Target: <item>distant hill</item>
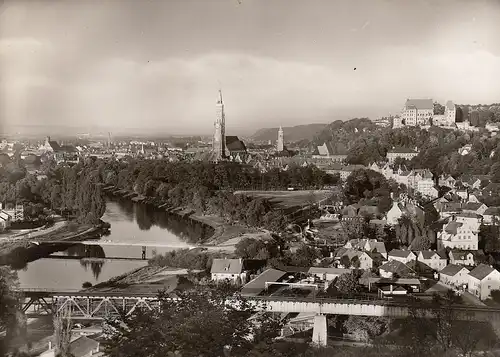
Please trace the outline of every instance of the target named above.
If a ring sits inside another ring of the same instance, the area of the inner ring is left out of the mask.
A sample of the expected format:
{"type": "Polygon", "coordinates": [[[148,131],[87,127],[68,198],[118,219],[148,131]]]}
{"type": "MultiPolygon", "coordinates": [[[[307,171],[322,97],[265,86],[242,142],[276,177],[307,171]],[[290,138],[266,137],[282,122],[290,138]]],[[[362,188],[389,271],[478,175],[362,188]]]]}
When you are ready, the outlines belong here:
{"type": "MultiPolygon", "coordinates": [[[[313,123],[315,124],[301,125],[290,127],[283,127],[284,136],[285,142],[292,142],[304,140],[311,140],[319,133],[325,128],[326,128],[328,124],[318,123],[313,123]]],[[[277,134],[279,128],[264,128],[258,130],[251,138],[255,141],[266,141],[270,140],[273,142],[277,140],[277,134]]]]}

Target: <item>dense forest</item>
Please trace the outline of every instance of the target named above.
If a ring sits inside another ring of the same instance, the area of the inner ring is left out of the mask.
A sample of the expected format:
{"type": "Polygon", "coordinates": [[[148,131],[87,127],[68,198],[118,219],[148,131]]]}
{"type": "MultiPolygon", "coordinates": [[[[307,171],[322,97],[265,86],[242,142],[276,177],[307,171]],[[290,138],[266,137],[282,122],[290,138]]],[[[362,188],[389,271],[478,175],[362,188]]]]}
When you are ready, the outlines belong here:
{"type": "Polygon", "coordinates": [[[104,195],[99,185],[98,172],[90,165],[79,165],[72,167],[64,167],[51,164],[45,165],[46,177],[38,177],[34,175],[30,175],[24,167],[14,162],[0,168],[0,196],[6,206],[17,204],[24,204],[25,219],[35,219],[44,218],[52,212],[72,214],[80,223],[97,223],[104,212],[105,208],[104,195]]]}
{"type": "Polygon", "coordinates": [[[331,142],[338,146],[344,146],[348,152],[347,162],[351,164],[358,164],[369,165],[374,162],[385,161],[387,152],[395,147],[416,148],[420,151],[418,156],[406,164],[410,168],[429,168],[435,175],[446,174],[458,177],[466,172],[471,175],[478,174],[491,174],[492,167],[496,162],[500,162],[500,137],[491,137],[490,133],[483,129],[477,132],[469,132],[465,133],[455,130],[432,127],[428,130],[411,127],[393,129],[376,127],[374,123],[362,117],[345,122],[337,121],[331,124],[316,137],[312,144],[320,145],[326,142],[331,142]],[[468,155],[462,155],[457,151],[465,145],[471,145],[472,149],[468,155]]]}
{"type": "Polygon", "coordinates": [[[88,158],[73,167],[59,166],[45,164],[43,168],[47,177],[30,176],[22,165],[12,163],[0,168],[0,196],[6,204],[22,203],[25,207],[26,219],[36,219],[46,216],[51,211],[75,217],[83,223],[97,223],[106,209],[102,187],[110,185],[151,198],[149,202],[166,204],[171,207],[181,207],[193,209],[202,214],[218,214],[229,222],[238,221],[249,225],[267,227],[276,230],[285,224],[283,215],[270,200],[232,194],[236,190],[278,190],[293,186],[305,189],[318,189],[338,182],[338,177],[329,175],[315,167],[292,166],[286,171],[275,169],[262,173],[253,167],[230,163],[216,165],[199,162],[186,163],[184,162],[172,163],[165,160],[133,160],[129,162],[105,161],[88,158]]]}
{"type": "Polygon", "coordinates": [[[338,177],[329,175],[315,167],[291,166],[286,172],[276,169],[263,173],[249,166],[243,166],[235,163],[213,164],[200,162],[186,163],[181,162],[173,163],[161,160],[146,161],[142,160],[134,160],[128,163],[95,161],[92,165],[99,171],[101,182],[106,185],[110,185],[152,198],[156,203],[163,203],[173,207],[184,207],[192,209],[201,214],[216,214],[231,223],[236,221],[245,223],[251,226],[259,226],[268,228],[272,230],[280,230],[287,224],[284,216],[270,200],[266,199],[232,194],[237,190],[276,190],[285,189],[290,186],[300,187],[304,189],[317,189],[337,183],[338,177]]]}

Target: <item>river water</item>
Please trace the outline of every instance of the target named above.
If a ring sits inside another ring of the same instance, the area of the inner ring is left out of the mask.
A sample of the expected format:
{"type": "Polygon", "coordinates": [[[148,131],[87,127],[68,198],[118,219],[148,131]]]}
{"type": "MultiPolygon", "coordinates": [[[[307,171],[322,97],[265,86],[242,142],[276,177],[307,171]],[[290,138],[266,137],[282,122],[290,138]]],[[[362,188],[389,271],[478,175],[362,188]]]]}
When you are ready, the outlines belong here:
{"type": "Polygon", "coordinates": [[[76,244],[29,263],[22,269],[18,270],[19,281],[22,288],[32,288],[69,290],[80,289],[85,281],[94,285],[137,268],[147,265],[147,260],[142,260],[144,245],[146,258],[150,258],[155,254],[159,254],[175,249],[186,248],[210,236],[213,232],[211,228],[194,221],[181,218],[175,215],[168,214],[163,210],[150,206],[121,199],[108,199],[102,220],[111,224],[110,234],[102,237],[98,240],[103,245],[92,245],[76,244]]]}

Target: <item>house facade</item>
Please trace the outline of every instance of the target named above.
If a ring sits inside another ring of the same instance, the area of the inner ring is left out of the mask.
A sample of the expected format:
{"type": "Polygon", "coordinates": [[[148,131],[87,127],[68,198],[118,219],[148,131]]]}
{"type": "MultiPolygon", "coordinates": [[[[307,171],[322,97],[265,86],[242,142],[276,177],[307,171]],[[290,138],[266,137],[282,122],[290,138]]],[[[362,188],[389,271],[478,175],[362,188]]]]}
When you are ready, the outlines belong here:
{"type": "Polygon", "coordinates": [[[259,272],[265,265],[265,260],[255,260],[243,259],[214,259],[211,268],[211,277],[214,282],[228,282],[240,285],[246,283],[250,277],[250,274],[259,272]]]}
{"type": "Polygon", "coordinates": [[[437,252],[430,250],[426,251],[419,251],[417,255],[417,261],[422,263],[426,265],[436,271],[440,271],[446,267],[447,263],[447,258],[440,255],[437,252]]]}
{"type": "Polygon", "coordinates": [[[448,264],[444,269],[439,272],[439,281],[444,284],[450,287],[460,288],[468,285],[469,281],[469,270],[463,266],[452,264],[448,264]]]}
{"type": "Polygon", "coordinates": [[[388,254],[388,260],[390,261],[395,260],[400,262],[404,264],[406,264],[412,261],[416,260],[416,256],[412,251],[406,250],[392,249],[388,254]]]}
{"type": "Polygon", "coordinates": [[[453,215],[443,227],[441,232],[438,233],[437,237],[438,249],[446,249],[444,248],[467,250],[478,250],[478,238],[480,223],[478,218],[463,216],[465,215],[453,215]]]}
{"type": "Polygon", "coordinates": [[[488,265],[481,264],[469,272],[469,282],[468,289],[470,293],[478,297],[479,299],[484,300],[491,296],[491,291],[500,289],[500,272],[488,265]]]}
{"type": "Polygon", "coordinates": [[[450,264],[456,265],[467,266],[474,266],[475,264],[475,257],[473,253],[469,251],[459,251],[453,250],[449,252],[449,258],[450,264]]]}
{"type": "Polygon", "coordinates": [[[394,148],[391,150],[387,152],[387,159],[390,164],[394,164],[394,162],[398,157],[403,159],[410,160],[414,157],[418,155],[420,153],[417,151],[412,149],[400,147],[396,148],[394,148]]]}

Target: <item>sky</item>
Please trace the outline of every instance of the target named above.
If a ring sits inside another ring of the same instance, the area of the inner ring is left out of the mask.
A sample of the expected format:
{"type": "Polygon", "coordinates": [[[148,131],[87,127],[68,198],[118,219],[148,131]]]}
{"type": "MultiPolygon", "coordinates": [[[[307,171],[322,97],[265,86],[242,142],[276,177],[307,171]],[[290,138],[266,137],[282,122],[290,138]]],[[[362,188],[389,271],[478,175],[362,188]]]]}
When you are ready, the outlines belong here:
{"type": "Polygon", "coordinates": [[[228,133],[251,132],[263,127],[289,126],[365,116],[372,118],[399,112],[407,98],[431,98],[444,104],[446,100],[467,104],[500,102],[500,1],[436,0],[341,0],[2,0],[0,4],[0,123],[6,127],[13,125],[36,125],[80,127],[106,127],[118,131],[130,128],[175,134],[208,134],[212,132],[218,88],[223,90],[228,133]]]}

